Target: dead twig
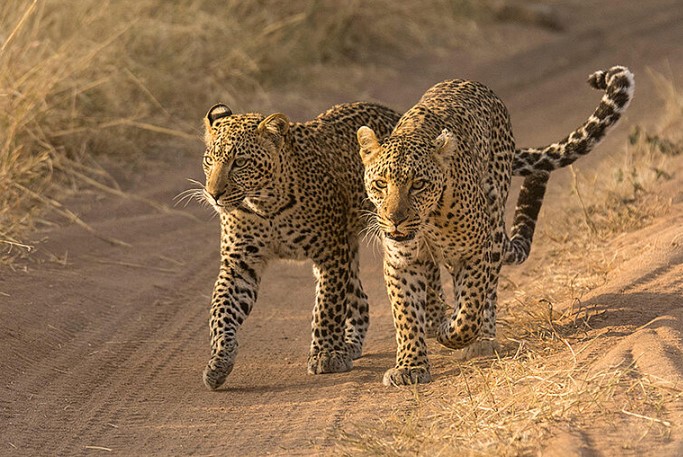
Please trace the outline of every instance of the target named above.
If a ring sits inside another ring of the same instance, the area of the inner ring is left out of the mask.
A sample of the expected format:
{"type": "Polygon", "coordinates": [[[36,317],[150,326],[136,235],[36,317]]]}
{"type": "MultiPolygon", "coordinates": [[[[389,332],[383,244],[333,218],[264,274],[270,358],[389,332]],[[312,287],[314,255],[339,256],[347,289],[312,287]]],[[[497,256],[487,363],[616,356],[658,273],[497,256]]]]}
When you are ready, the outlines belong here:
{"type": "Polygon", "coordinates": [[[587,226],[588,226],[592,233],[597,234],[597,229],[594,222],[592,220],[579,190],[578,177],[573,165],[571,165],[568,167],[572,176],[573,185],[573,189],[577,196],[582,210],[584,215],[584,219],[587,226]]]}
{"type": "Polygon", "coordinates": [[[111,452],[114,450],[111,448],[99,446],[90,445],[86,445],[85,447],[84,445],[84,449],[96,450],[100,450],[110,452],[111,452]]]}
{"type": "Polygon", "coordinates": [[[94,261],[102,264],[117,265],[123,266],[131,268],[137,268],[141,269],[152,270],[167,273],[176,273],[179,271],[176,269],[167,268],[151,266],[130,262],[110,260],[106,260],[95,258],[91,256],[85,256],[89,258],[94,261]]]}
{"type": "Polygon", "coordinates": [[[667,427],[671,427],[671,422],[664,420],[635,413],[622,409],[621,412],[626,415],[646,420],[658,423],[663,425],[667,427]]]}

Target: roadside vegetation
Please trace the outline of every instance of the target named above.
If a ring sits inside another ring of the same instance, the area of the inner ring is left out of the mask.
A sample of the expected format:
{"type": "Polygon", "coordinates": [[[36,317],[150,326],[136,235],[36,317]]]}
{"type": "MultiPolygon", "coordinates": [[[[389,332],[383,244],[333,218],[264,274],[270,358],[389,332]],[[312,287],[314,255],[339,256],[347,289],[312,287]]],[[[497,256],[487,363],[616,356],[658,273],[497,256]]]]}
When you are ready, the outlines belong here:
{"type": "Polygon", "coordinates": [[[139,164],[169,145],[176,150],[198,146],[200,120],[206,109],[219,100],[240,111],[267,108],[269,93],[275,88],[314,97],[311,76],[320,68],[371,62],[386,63],[406,56],[422,45],[453,45],[459,36],[453,30],[467,31],[472,17],[486,20],[493,12],[469,0],[431,0],[424,2],[294,0],[289,2],[184,0],[176,3],[157,0],[124,1],[6,0],[0,8],[0,199],[0,257],[6,261],[31,250],[30,231],[45,213],[46,208],[71,222],[83,223],[61,203],[64,193],[87,186],[118,191],[118,185],[100,164],[102,157],[129,165],[139,164]]]}

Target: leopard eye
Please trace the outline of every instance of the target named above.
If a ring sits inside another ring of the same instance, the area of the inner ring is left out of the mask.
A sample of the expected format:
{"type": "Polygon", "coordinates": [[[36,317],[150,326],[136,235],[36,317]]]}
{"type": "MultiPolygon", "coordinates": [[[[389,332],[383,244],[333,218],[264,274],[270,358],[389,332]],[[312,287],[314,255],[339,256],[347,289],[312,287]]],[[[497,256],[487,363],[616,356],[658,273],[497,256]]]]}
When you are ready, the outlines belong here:
{"type": "Polygon", "coordinates": [[[382,191],[386,189],[387,187],[387,183],[385,180],[379,179],[377,180],[372,181],[372,186],[376,189],[382,191]]]}
{"type": "Polygon", "coordinates": [[[411,190],[415,191],[419,191],[424,189],[426,185],[426,180],[422,179],[421,179],[413,182],[411,186],[411,190]]]}
{"type": "Polygon", "coordinates": [[[247,161],[247,159],[246,158],[238,157],[239,158],[235,158],[233,164],[235,167],[240,168],[246,165],[247,161]]]}

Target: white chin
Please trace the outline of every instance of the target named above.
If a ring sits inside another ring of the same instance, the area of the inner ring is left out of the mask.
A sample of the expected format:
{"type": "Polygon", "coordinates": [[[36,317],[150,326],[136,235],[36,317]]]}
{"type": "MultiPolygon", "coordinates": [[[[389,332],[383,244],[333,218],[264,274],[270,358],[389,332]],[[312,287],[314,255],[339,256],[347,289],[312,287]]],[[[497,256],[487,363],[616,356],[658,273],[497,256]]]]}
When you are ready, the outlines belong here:
{"type": "Polygon", "coordinates": [[[417,234],[415,237],[409,240],[401,241],[394,240],[385,236],[383,242],[386,254],[391,258],[391,263],[396,264],[396,266],[408,264],[419,257],[419,237],[417,234]]]}
{"type": "Polygon", "coordinates": [[[221,214],[225,214],[229,213],[233,208],[234,210],[234,206],[228,206],[213,204],[212,206],[216,212],[220,215],[221,214]]]}

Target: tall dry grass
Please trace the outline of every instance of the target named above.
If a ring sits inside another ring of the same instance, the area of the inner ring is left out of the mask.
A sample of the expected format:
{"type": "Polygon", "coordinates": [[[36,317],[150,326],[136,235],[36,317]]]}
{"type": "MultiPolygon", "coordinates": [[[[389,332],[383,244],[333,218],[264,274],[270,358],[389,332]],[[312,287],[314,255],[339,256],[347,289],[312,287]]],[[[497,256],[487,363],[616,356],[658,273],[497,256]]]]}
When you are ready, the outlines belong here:
{"type": "Polygon", "coordinates": [[[29,247],[23,237],[32,224],[34,213],[46,206],[59,209],[55,195],[65,188],[84,185],[83,175],[106,185],[115,185],[91,158],[101,153],[126,161],[138,160],[165,145],[180,149],[196,138],[198,121],[208,107],[219,100],[239,110],[252,110],[265,104],[273,86],[286,87],[312,97],[306,76],[316,66],[375,62],[403,56],[422,45],[451,42],[463,23],[462,18],[477,11],[476,2],[465,0],[429,0],[425,2],[298,0],[286,2],[184,0],[170,3],[159,0],[118,1],[72,0],[5,0],[0,7],[0,208],[0,252],[3,256],[25,252],[29,247]]]}

